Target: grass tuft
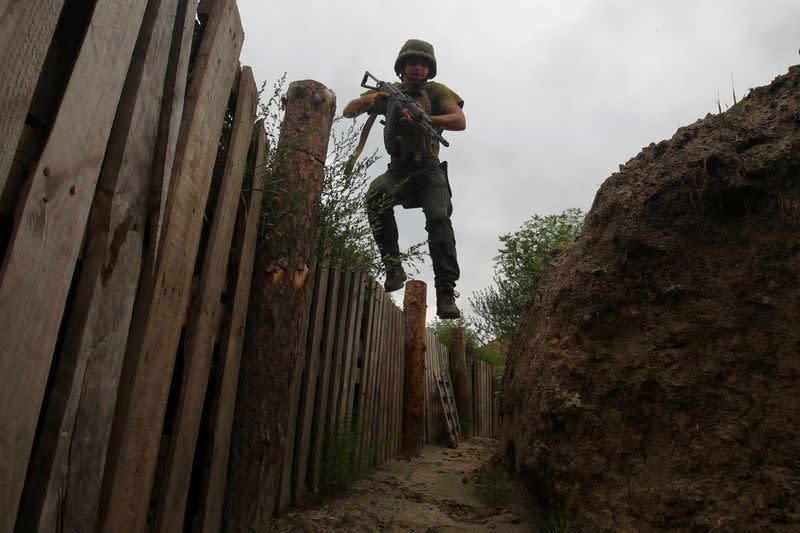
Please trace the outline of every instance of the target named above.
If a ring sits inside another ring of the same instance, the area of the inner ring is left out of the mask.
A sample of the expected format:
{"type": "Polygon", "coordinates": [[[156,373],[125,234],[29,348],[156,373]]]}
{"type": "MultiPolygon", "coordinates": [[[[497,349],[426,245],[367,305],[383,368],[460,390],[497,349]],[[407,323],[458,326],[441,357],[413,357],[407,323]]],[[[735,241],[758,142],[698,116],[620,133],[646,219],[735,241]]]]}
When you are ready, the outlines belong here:
{"type": "Polygon", "coordinates": [[[361,439],[362,432],[360,427],[351,421],[357,417],[346,416],[343,423],[337,428],[333,435],[328,436],[324,445],[321,478],[322,487],[326,490],[339,490],[349,488],[357,481],[366,477],[371,469],[366,465],[367,461],[362,460],[362,455],[359,450],[359,443],[361,439]]]}
{"type": "Polygon", "coordinates": [[[568,506],[557,508],[554,512],[542,515],[533,511],[529,516],[528,521],[536,526],[538,533],[573,533],[577,532],[577,527],[571,510],[568,506]]]}
{"type": "Polygon", "coordinates": [[[482,473],[479,478],[479,487],[478,496],[480,501],[484,504],[493,507],[506,507],[510,501],[512,496],[512,492],[509,475],[506,471],[501,468],[495,467],[482,473]]]}

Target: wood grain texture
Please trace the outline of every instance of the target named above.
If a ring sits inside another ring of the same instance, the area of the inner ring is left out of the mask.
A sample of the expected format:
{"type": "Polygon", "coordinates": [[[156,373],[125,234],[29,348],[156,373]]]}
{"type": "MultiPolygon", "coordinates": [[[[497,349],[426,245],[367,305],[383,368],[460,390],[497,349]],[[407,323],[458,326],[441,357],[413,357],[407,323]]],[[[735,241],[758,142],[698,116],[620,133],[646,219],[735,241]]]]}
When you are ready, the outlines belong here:
{"type": "Polygon", "coordinates": [[[0,115],[0,139],[4,139],[0,146],[0,213],[10,200],[7,196],[6,185],[18,141],[22,133],[26,116],[63,5],[65,0],[38,0],[16,1],[3,0],[0,5],[0,70],[4,74],[0,78],[0,107],[3,111],[0,115]]]}
{"type": "Polygon", "coordinates": [[[208,383],[214,346],[219,339],[222,308],[222,295],[227,269],[236,214],[243,183],[248,149],[252,135],[257,103],[257,87],[250,67],[245,67],[240,71],[237,101],[224,169],[197,292],[189,312],[184,343],[184,366],[173,429],[165,466],[161,496],[158,501],[154,531],[166,533],[183,530],[183,520],[198,435],[208,383]]]}
{"type": "Polygon", "coordinates": [[[0,532],[11,531],[15,520],[34,434],[58,332],[108,139],[145,8],[146,0],[99,0],[62,101],[61,107],[39,162],[31,173],[28,195],[19,207],[19,223],[14,227],[0,275],[0,532]]]}
{"type": "Polygon", "coordinates": [[[297,502],[305,491],[306,476],[313,429],[312,425],[317,397],[317,383],[321,368],[323,355],[322,344],[323,334],[326,328],[326,313],[331,302],[335,307],[335,300],[338,299],[339,276],[340,272],[338,268],[328,267],[320,278],[319,287],[314,304],[313,329],[309,337],[307,352],[309,357],[302,395],[301,408],[298,414],[298,426],[295,456],[291,471],[292,479],[291,488],[293,500],[297,502]]]}
{"type": "Polygon", "coordinates": [[[357,287],[355,306],[350,309],[355,312],[354,318],[349,325],[347,333],[347,343],[345,349],[345,356],[343,370],[344,376],[337,404],[335,421],[336,427],[348,426],[353,424],[354,389],[357,370],[357,361],[361,344],[361,340],[365,299],[366,281],[367,276],[359,272],[355,283],[357,287]]]}
{"type": "Polygon", "coordinates": [[[339,271],[340,280],[336,298],[329,298],[326,313],[326,322],[324,340],[322,348],[323,365],[320,377],[320,390],[315,407],[315,426],[309,460],[310,480],[310,489],[317,494],[320,488],[323,453],[327,438],[333,438],[336,430],[334,425],[336,400],[341,372],[341,362],[343,357],[344,331],[346,325],[348,305],[352,291],[353,273],[339,271]]]}
{"type": "Polygon", "coordinates": [[[413,455],[419,452],[423,443],[423,429],[425,422],[425,360],[426,342],[425,338],[426,294],[426,283],[417,280],[413,280],[406,283],[404,299],[405,331],[404,351],[405,353],[403,407],[403,422],[401,450],[404,455],[413,455]]]}
{"type": "Polygon", "coordinates": [[[40,427],[40,433],[25,491],[20,519],[28,531],[50,532],[60,527],[74,531],[96,521],[104,466],[119,378],[141,266],[148,191],[154,159],[162,96],[175,16],[175,3],[165,0],[149,3],[127,75],[89,218],[82,271],[67,324],[64,344],[57,365],[51,373],[51,390],[40,427]]]}
{"type": "Polygon", "coordinates": [[[165,410],[180,333],[188,302],[190,285],[201,232],[202,210],[206,203],[216,151],[208,148],[217,146],[230,91],[238,68],[238,57],[243,43],[243,33],[237,7],[233,0],[215,1],[196,61],[194,75],[188,90],[177,147],[174,168],[157,260],[153,270],[146,269],[142,277],[134,310],[129,343],[123,368],[104,482],[105,505],[101,509],[101,529],[108,532],[141,531],[145,525],[165,410]]]}
{"type": "MultiPolygon", "coordinates": [[[[261,206],[261,188],[254,188],[252,181],[249,188],[243,192],[238,215],[237,227],[243,228],[241,235],[237,237],[233,249],[241,250],[238,262],[238,270],[233,283],[233,300],[231,305],[230,320],[225,329],[221,343],[222,374],[217,406],[214,411],[213,430],[208,480],[201,500],[197,530],[207,533],[219,532],[221,524],[231,436],[245,322],[247,313],[261,206]]],[[[255,147],[255,169],[262,169],[265,164],[268,150],[263,122],[256,124],[255,147]]]]}
{"type": "Polygon", "coordinates": [[[172,176],[173,168],[184,108],[191,51],[197,13],[195,0],[178,0],[178,6],[173,39],[164,90],[161,122],[159,126],[157,149],[150,191],[149,209],[150,243],[149,251],[145,263],[145,268],[152,272],[155,267],[168,191],[172,176]]]}
{"type": "Polygon", "coordinates": [[[307,307],[308,265],[311,259],[312,230],[317,218],[317,200],[321,194],[324,165],[335,107],[335,94],[313,79],[290,83],[287,93],[284,118],[277,151],[290,153],[278,161],[272,176],[281,186],[269,195],[267,213],[274,225],[270,233],[264,232],[258,248],[247,324],[234,426],[223,527],[232,530],[265,530],[269,524],[280,488],[280,472],[286,452],[289,426],[292,422],[287,403],[294,398],[297,363],[302,346],[301,317],[307,307]]]}

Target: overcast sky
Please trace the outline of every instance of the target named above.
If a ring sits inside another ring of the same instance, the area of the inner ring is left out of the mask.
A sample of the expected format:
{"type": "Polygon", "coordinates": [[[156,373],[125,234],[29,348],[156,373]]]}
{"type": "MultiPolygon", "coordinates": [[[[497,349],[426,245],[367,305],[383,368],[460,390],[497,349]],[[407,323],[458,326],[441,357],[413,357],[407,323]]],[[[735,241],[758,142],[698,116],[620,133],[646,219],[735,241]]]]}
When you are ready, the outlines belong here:
{"type": "MultiPolygon", "coordinates": [[[[514,231],[533,214],[549,215],[574,206],[587,212],[602,181],[645,146],[671,137],[676,129],[716,111],[718,96],[724,107],[733,103],[732,86],[739,99],[749,88],[764,85],[800,61],[800,0],[674,0],[669,2],[577,0],[527,1],[497,0],[486,2],[455,0],[383,2],[305,0],[301,2],[237,0],[246,36],[241,63],[252,66],[257,80],[271,83],[286,72],[288,81],[315,78],[337,94],[337,113],[362,90],[359,85],[365,69],[384,80],[394,80],[393,63],[401,46],[408,38],[421,38],[433,43],[439,65],[436,80],[449,86],[465,100],[466,131],[444,133],[452,145],[439,155],[448,161],[454,208],[453,220],[462,275],[458,286],[460,307],[469,313],[468,297],[491,284],[493,261],[500,245],[498,235],[514,231]]],[[[402,247],[426,239],[422,211],[396,208],[402,247]]],[[[429,284],[428,317],[434,316],[433,275],[428,263],[418,276],[429,284]]],[[[368,147],[381,148],[382,132],[377,124],[368,147]]],[[[373,178],[385,170],[386,156],[372,167],[373,178]]]]}

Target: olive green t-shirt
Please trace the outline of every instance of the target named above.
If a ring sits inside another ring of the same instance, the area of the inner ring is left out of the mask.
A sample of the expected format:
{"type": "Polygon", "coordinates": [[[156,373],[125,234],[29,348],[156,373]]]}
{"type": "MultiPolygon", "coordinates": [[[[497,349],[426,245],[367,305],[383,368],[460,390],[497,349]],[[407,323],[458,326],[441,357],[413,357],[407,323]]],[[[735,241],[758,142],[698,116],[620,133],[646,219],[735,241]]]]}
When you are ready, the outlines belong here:
{"type": "MultiPolygon", "coordinates": [[[[392,157],[404,158],[425,157],[438,157],[439,151],[439,142],[431,137],[421,128],[401,122],[397,125],[393,136],[384,135],[385,148],[392,157]]],[[[453,90],[441,83],[428,81],[416,90],[401,83],[394,83],[393,85],[413,98],[431,116],[441,115],[449,107],[454,104],[458,105],[463,108],[464,102],[453,90]]],[[[368,91],[362,94],[367,94],[374,91],[368,91]]]]}

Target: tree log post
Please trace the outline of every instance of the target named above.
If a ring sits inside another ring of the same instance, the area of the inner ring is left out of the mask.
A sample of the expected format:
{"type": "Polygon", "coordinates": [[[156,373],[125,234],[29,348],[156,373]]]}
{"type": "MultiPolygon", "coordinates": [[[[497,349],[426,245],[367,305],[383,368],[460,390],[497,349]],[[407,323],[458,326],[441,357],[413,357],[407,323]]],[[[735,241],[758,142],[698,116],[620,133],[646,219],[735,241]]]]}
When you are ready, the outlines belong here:
{"type": "Polygon", "coordinates": [[[464,327],[455,327],[451,329],[451,336],[452,342],[450,350],[450,359],[452,375],[452,383],[455,400],[462,436],[464,439],[470,437],[472,433],[472,424],[471,407],[472,403],[470,382],[466,358],[464,331],[464,327]]]}
{"type": "Polygon", "coordinates": [[[321,194],[324,166],[335,107],[335,94],[315,80],[291,82],[285,102],[285,113],[278,145],[278,162],[272,174],[264,176],[257,173],[254,186],[265,190],[261,229],[259,233],[241,365],[231,444],[231,454],[222,529],[226,531],[265,531],[275,509],[287,439],[289,404],[293,389],[301,384],[293,382],[298,352],[304,344],[301,340],[302,319],[308,304],[307,285],[314,282],[309,275],[314,231],[317,215],[317,201],[321,194]]]}
{"type": "Polygon", "coordinates": [[[405,338],[404,345],[405,353],[402,430],[401,435],[402,440],[401,447],[402,455],[409,456],[417,454],[421,450],[424,440],[424,434],[425,414],[424,409],[425,387],[425,368],[426,338],[425,329],[426,307],[426,283],[416,280],[410,280],[405,286],[404,306],[405,328],[405,338]]]}

